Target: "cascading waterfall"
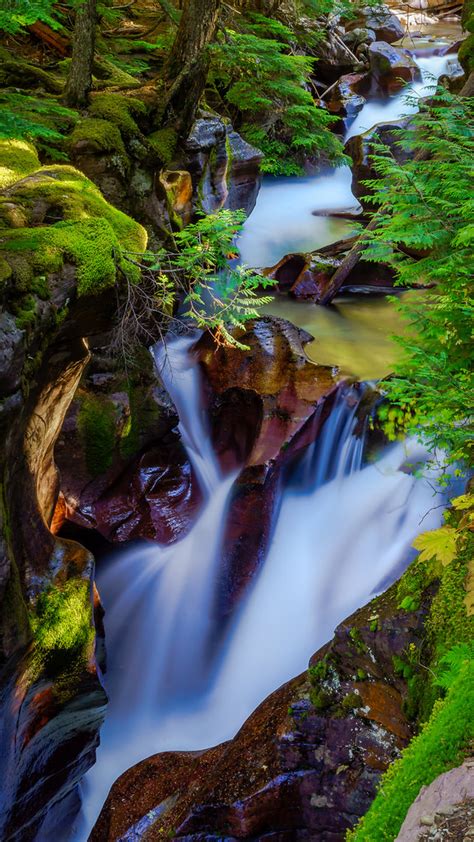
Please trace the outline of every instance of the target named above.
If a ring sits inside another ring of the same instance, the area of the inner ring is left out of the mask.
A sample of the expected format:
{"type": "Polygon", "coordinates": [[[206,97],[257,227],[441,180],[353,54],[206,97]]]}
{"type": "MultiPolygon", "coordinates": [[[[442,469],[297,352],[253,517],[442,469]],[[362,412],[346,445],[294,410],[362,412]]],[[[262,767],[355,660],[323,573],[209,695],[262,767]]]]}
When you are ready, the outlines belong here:
{"type": "Polygon", "coordinates": [[[108,661],[106,681],[110,702],[96,763],[83,782],[84,810],[74,839],[85,840],[114,780],[130,766],[153,753],[165,750],[200,750],[232,737],[259,702],[286,680],[304,670],[311,654],[331,636],[335,626],[398,575],[424,516],[423,529],[439,523],[439,510],[431,512],[432,490],[428,483],[399,470],[407,458],[407,445],[391,446],[377,463],[363,468],[357,392],[342,394],[317,442],[307,449],[284,483],[281,505],[265,563],[217,649],[210,650],[211,608],[216,585],[226,511],[234,477],[222,477],[213,452],[199,400],[199,369],[188,352],[191,340],[179,339],[170,344],[166,360],[160,350],[155,355],[169,391],[181,414],[181,436],[205,489],[206,503],[193,529],[180,542],[165,548],[154,546],[132,548],[98,573],[98,585],[104,603],[108,661]]]}
{"type": "MultiPolygon", "coordinates": [[[[108,660],[106,680],[110,701],[95,765],[83,781],[83,811],[73,832],[74,842],[84,842],[116,777],[135,763],[160,750],[201,750],[232,737],[247,717],[270,692],[305,668],[311,655],[330,638],[336,625],[397,577],[409,559],[411,543],[418,532],[438,526],[441,517],[439,505],[434,508],[431,481],[414,477],[405,466],[424,457],[412,442],[391,445],[375,463],[363,466],[364,430],[360,428],[356,393],[341,395],[315,444],[309,447],[285,478],[272,540],[264,564],[217,646],[209,646],[214,629],[211,616],[226,518],[234,477],[222,475],[213,451],[201,403],[198,368],[188,352],[193,339],[179,339],[154,353],[159,370],[179,413],[181,437],[205,497],[204,507],[189,534],[171,547],[144,546],[129,549],[100,569],[97,581],[104,605],[108,660]]],[[[343,236],[351,223],[312,216],[312,211],[355,208],[348,167],[316,178],[269,180],[260,192],[258,202],[239,244],[244,262],[254,266],[271,265],[289,251],[306,251],[343,236]]],[[[367,104],[349,129],[350,135],[417,109],[406,103],[404,94],[387,101],[367,104]]],[[[419,59],[424,78],[410,89],[419,97],[444,69],[444,57],[419,59]]]]}

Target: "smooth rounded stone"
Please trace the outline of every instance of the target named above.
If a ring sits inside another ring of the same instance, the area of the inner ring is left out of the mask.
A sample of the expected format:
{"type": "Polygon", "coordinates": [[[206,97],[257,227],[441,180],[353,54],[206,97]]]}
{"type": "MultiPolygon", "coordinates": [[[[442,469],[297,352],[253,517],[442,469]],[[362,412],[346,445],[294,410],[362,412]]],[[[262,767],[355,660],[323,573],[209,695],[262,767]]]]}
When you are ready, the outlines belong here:
{"type": "MultiPolygon", "coordinates": [[[[408,811],[406,818],[397,837],[396,842],[416,842],[420,839],[425,839],[426,828],[435,825],[435,816],[445,817],[445,821],[452,818],[457,812],[467,814],[465,805],[474,799],[474,771],[471,758],[459,766],[440,775],[428,786],[423,787],[408,811]]],[[[464,838],[458,836],[446,838],[464,838]]]]}
{"type": "Polygon", "coordinates": [[[421,71],[412,57],[404,50],[395,47],[384,41],[376,41],[369,46],[369,57],[370,69],[374,80],[383,92],[387,94],[393,94],[403,88],[404,84],[414,82],[421,78],[421,71]]]}
{"type": "Polygon", "coordinates": [[[371,30],[375,33],[377,40],[386,42],[390,44],[403,38],[405,31],[397,16],[385,5],[381,5],[376,7],[367,6],[358,11],[357,16],[354,21],[347,24],[346,28],[350,30],[362,27],[371,30]]]}

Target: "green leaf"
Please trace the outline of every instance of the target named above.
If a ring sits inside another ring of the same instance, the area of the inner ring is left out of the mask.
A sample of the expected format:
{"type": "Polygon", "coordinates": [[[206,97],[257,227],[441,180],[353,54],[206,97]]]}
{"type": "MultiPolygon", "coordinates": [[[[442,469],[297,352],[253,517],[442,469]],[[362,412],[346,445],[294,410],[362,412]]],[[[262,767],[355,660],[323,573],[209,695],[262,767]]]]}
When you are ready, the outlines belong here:
{"type": "Polygon", "coordinates": [[[436,557],[444,566],[450,563],[455,559],[457,552],[457,530],[452,527],[444,526],[438,529],[423,533],[413,541],[413,546],[421,552],[418,559],[420,562],[429,561],[436,557]]]}

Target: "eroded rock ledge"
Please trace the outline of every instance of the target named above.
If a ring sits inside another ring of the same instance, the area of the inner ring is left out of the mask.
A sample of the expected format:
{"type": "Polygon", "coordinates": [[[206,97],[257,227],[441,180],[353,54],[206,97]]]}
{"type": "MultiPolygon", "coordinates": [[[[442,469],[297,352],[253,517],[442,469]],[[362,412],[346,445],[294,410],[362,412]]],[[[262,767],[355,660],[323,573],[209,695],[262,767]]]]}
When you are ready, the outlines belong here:
{"type": "Polygon", "coordinates": [[[312,657],[309,671],[285,684],[258,707],[233,740],[203,753],[168,753],[151,757],[126,772],[115,783],[90,838],[90,842],[109,842],[133,835],[139,829],[142,839],[157,840],[168,834],[179,840],[251,840],[266,839],[340,842],[346,829],[354,825],[371,803],[381,774],[411,738],[412,727],[406,713],[407,684],[393,663],[412,645],[420,647],[424,632],[424,623],[432,591],[428,591],[419,609],[409,613],[397,607],[397,585],[337,627],[333,640],[312,657]]]}

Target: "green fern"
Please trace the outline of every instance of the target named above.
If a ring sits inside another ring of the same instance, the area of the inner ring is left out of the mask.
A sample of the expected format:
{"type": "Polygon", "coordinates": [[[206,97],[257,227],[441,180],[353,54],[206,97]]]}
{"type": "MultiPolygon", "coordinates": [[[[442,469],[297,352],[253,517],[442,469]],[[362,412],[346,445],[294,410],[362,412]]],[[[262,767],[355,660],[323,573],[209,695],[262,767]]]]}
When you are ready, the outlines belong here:
{"type": "Polygon", "coordinates": [[[8,34],[16,34],[24,28],[39,21],[46,23],[54,29],[58,29],[60,24],[53,14],[53,8],[54,4],[53,0],[1,0],[0,5],[0,29],[8,34]]]}
{"type": "Polygon", "coordinates": [[[410,151],[412,158],[403,165],[396,162],[388,149],[379,147],[372,161],[379,178],[366,183],[372,192],[370,200],[380,207],[377,228],[366,236],[365,260],[389,262],[396,270],[398,283],[406,287],[423,284],[432,287],[419,294],[412,294],[397,305],[410,327],[405,337],[397,339],[404,353],[396,368],[396,377],[387,384],[388,396],[395,408],[400,410],[398,421],[401,432],[416,432],[432,452],[439,448],[447,452],[447,462],[472,460],[472,407],[474,403],[474,379],[472,371],[472,326],[474,312],[472,290],[472,267],[474,260],[474,201],[473,196],[474,108],[472,100],[457,98],[439,89],[431,104],[421,104],[420,113],[412,119],[411,129],[399,131],[398,142],[401,148],[410,151]]]}
{"type": "Polygon", "coordinates": [[[230,115],[247,141],[259,147],[264,153],[263,171],[275,174],[302,175],[304,162],[311,157],[341,163],[344,159],[341,143],[331,130],[336,118],[324,109],[317,107],[308,87],[314,61],[311,57],[293,54],[289,49],[289,42],[296,39],[295,34],[287,27],[275,20],[255,15],[241,25],[246,31],[227,30],[225,40],[213,45],[209,97],[218,96],[228,106],[230,115]]]}

